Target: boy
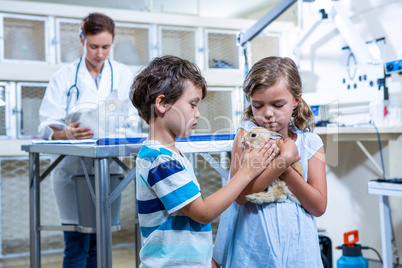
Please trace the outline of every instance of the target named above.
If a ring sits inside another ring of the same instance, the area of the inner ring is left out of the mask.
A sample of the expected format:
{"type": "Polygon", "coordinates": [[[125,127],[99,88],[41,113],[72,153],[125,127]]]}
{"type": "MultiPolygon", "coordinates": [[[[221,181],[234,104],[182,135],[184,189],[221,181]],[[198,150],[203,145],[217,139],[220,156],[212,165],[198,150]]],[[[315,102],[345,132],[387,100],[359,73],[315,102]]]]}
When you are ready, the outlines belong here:
{"type": "Polygon", "coordinates": [[[175,137],[187,137],[195,127],[200,116],[198,109],[199,102],[206,96],[206,83],[197,66],[185,60],[172,56],[164,56],[155,59],[136,77],[131,88],[130,98],[133,104],[138,110],[139,114],[150,126],[149,135],[138,154],[136,162],[137,172],[137,191],[136,195],[138,207],[139,222],[144,244],[140,252],[141,267],[211,267],[212,251],[212,235],[210,222],[222,213],[236,198],[247,185],[267,167],[274,157],[273,149],[275,145],[271,142],[265,141],[252,151],[247,143],[241,162],[241,169],[224,187],[205,199],[201,196],[199,184],[194,174],[192,165],[175,146],[175,137]]]}

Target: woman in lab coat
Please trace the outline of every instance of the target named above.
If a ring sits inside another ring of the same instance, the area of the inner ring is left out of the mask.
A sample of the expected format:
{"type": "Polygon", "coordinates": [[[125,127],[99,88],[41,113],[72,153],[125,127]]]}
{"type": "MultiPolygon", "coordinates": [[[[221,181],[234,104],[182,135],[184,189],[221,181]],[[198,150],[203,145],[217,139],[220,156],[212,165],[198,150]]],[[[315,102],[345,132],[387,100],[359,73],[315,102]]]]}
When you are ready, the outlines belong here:
{"type": "MultiPolygon", "coordinates": [[[[129,92],[133,77],[132,71],[124,65],[108,59],[114,36],[114,23],[111,18],[99,13],[92,13],[82,20],[81,26],[80,41],[84,48],[84,55],[56,73],[49,83],[39,111],[40,116],[39,135],[42,139],[55,140],[71,140],[90,139],[97,135],[97,130],[80,125],[80,121],[66,122],[66,116],[72,112],[84,112],[97,107],[108,98],[112,91],[123,104],[129,97],[129,92]]],[[[63,225],[78,225],[77,199],[72,175],[84,174],[78,157],[66,156],[52,172],[51,180],[60,220],[63,225]]],[[[65,243],[65,254],[62,267],[96,267],[96,235],[70,231],[64,231],[65,243]]],[[[134,132],[139,132],[140,119],[137,112],[132,105],[127,105],[125,116],[125,123],[132,126],[123,130],[127,136],[134,132]]],[[[85,164],[89,174],[94,174],[93,160],[85,157],[85,164]]],[[[111,173],[118,171],[117,165],[111,168],[111,173]]]]}

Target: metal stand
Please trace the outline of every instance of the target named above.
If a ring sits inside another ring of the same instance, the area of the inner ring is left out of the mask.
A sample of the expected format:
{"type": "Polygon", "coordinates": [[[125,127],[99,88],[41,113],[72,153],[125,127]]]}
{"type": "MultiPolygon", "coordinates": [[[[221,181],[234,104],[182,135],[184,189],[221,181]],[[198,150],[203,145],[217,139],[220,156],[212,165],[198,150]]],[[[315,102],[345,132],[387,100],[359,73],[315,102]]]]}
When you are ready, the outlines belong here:
{"type": "MultiPolygon", "coordinates": [[[[114,191],[109,194],[109,182],[110,178],[109,169],[109,158],[95,158],[95,194],[96,222],[97,250],[97,257],[98,267],[112,267],[112,253],[111,216],[110,212],[113,201],[118,197],[131,181],[135,179],[135,169],[131,171],[117,158],[114,159],[129,174],[114,191]]],[[[56,231],[54,230],[67,231],[78,231],[77,227],[73,226],[41,226],[40,221],[40,182],[54,169],[64,156],[60,157],[40,177],[39,153],[35,153],[29,152],[29,171],[30,217],[30,268],[37,268],[41,267],[41,243],[40,232],[47,230],[56,231]]],[[[139,250],[141,246],[140,234],[138,224],[138,216],[135,212],[135,221],[136,242],[135,246],[136,258],[136,265],[139,266],[139,250]]],[[[135,211],[136,213],[136,202],[135,204],[135,211]]]]}
{"type": "MultiPolygon", "coordinates": [[[[22,146],[22,150],[29,152],[30,162],[29,178],[30,188],[30,268],[39,268],[41,264],[40,235],[40,231],[48,230],[73,231],[77,231],[77,227],[73,226],[40,226],[40,183],[57,165],[65,155],[93,158],[95,163],[95,198],[96,220],[97,252],[97,256],[98,268],[107,268],[112,267],[111,204],[120,196],[123,191],[135,178],[135,169],[131,170],[117,158],[120,156],[132,156],[137,154],[142,145],[142,142],[131,144],[118,144],[116,140],[112,145],[99,145],[92,143],[75,144],[68,141],[63,142],[43,141],[35,144],[22,146]],[[127,174],[124,180],[109,194],[110,188],[109,181],[110,177],[109,166],[110,160],[114,160],[127,174]],[[56,154],[61,156],[40,176],[39,157],[39,153],[56,154]]],[[[195,141],[188,139],[177,143],[177,147],[184,153],[201,153],[222,176],[227,176],[227,172],[208,154],[212,152],[227,152],[231,151],[233,140],[233,136],[229,135],[216,135],[212,137],[209,135],[205,135],[195,141]]],[[[135,215],[135,237],[136,268],[140,264],[139,253],[142,244],[137,212],[136,201],[134,205],[135,215]]]]}
{"type": "Polygon", "coordinates": [[[383,268],[393,268],[392,239],[392,226],[390,214],[391,212],[389,201],[389,196],[402,197],[402,184],[383,182],[370,181],[368,184],[368,194],[375,194],[379,196],[379,211],[381,231],[381,244],[382,248],[383,268]]]}
{"type": "Polygon", "coordinates": [[[111,229],[110,206],[107,198],[101,198],[105,196],[109,197],[109,161],[106,157],[101,159],[95,159],[95,173],[96,205],[96,220],[97,224],[96,226],[97,248],[97,257],[98,267],[112,267],[112,250],[111,246],[112,244],[111,229]]]}
{"type": "Polygon", "coordinates": [[[29,153],[29,162],[30,166],[29,173],[29,180],[30,210],[30,261],[31,267],[40,267],[41,262],[40,247],[40,195],[39,160],[39,153],[29,153]]]}

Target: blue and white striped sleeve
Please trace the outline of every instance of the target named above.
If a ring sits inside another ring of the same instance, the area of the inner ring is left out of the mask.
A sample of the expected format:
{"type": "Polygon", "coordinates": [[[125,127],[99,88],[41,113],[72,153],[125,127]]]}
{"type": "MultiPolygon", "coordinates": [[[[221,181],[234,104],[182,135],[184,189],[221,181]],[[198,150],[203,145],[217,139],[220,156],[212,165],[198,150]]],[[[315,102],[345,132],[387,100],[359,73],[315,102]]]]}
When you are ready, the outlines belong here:
{"type": "Polygon", "coordinates": [[[201,195],[199,187],[194,182],[191,176],[181,163],[172,156],[164,155],[160,155],[154,162],[148,174],[148,183],[155,192],[168,213],[172,213],[182,208],[196,199],[201,195]]]}

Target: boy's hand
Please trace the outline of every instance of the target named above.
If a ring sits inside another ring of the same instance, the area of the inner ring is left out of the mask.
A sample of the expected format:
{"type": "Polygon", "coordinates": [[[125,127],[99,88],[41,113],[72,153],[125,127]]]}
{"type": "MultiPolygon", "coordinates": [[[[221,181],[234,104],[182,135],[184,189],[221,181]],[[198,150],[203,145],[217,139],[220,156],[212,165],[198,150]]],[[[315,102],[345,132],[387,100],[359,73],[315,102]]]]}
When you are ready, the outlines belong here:
{"type": "Polygon", "coordinates": [[[290,139],[284,139],[279,141],[278,146],[280,150],[280,156],[284,158],[287,164],[290,165],[300,160],[301,158],[299,155],[299,153],[297,145],[296,145],[294,140],[290,139]]]}
{"type": "Polygon", "coordinates": [[[270,163],[274,159],[275,155],[273,151],[276,145],[274,141],[265,140],[259,144],[252,150],[249,142],[245,143],[245,148],[241,157],[240,162],[240,169],[242,169],[248,174],[249,174],[252,179],[259,175],[270,163]]]}

